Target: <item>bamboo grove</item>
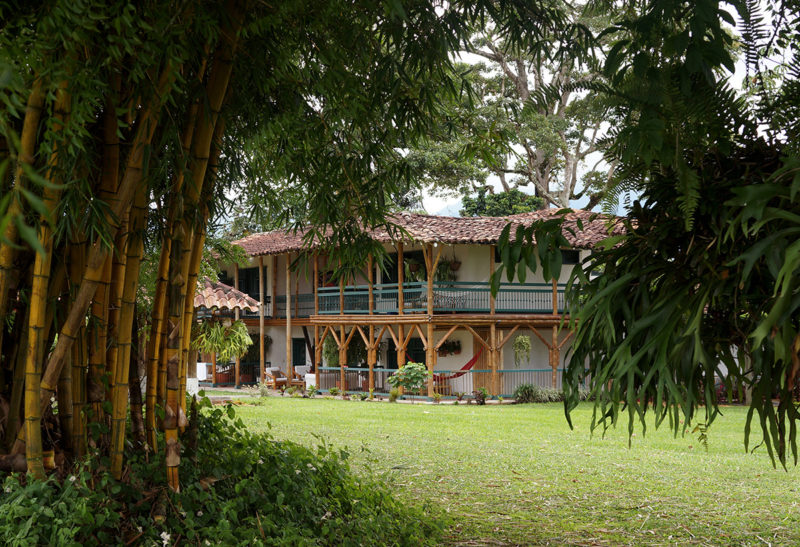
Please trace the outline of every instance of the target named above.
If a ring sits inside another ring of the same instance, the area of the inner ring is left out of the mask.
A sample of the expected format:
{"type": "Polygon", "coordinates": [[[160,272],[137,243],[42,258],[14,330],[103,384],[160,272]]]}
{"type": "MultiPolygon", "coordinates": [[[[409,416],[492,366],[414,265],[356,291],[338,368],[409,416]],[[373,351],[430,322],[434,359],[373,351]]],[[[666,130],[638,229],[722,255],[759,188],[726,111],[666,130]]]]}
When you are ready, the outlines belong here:
{"type": "Polygon", "coordinates": [[[117,478],[123,475],[126,449],[141,450],[164,459],[169,486],[178,491],[182,430],[187,426],[185,393],[194,290],[209,224],[220,215],[231,192],[248,193],[266,202],[281,200],[267,181],[279,180],[310,195],[308,216],[320,226],[349,235],[354,217],[371,226],[383,222],[384,196],[409,183],[410,172],[397,150],[424,133],[443,92],[454,91],[448,56],[483,16],[493,17],[510,41],[519,43],[559,24],[559,12],[542,6],[513,2],[287,2],[274,6],[240,0],[226,2],[152,1],[138,3],[71,0],[0,9],[0,315],[0,409],[3,427],[0,467],[45,476],[44,447],[68,459],[97,454],[117,478]],[[142,267],[155,269],[155,287],[142,287],[142,267]]]}

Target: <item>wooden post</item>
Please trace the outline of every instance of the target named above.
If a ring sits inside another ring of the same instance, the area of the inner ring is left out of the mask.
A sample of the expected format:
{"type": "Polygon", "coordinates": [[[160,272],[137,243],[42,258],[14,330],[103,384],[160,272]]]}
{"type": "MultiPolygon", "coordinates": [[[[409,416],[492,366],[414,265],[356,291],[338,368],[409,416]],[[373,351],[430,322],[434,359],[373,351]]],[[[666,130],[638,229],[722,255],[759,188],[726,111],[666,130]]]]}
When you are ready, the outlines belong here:
{"type": "Polygon", "coordinates": [[[497,395],[497,332],[495,323],[490,324],[490,335],[489,342],[490,358],[492,395],[497,395]]]}
{"type": "MultiPolygon", "coordinates": [[[[319,385],[319,372],[320,360],[319,356],[321,351],[319,339],[319,326],[315,324],[314,327],[314,351],[312,357],[312,364],[314,369],[316,386],[318,389],[319,385]]],[[[314,252],[313,275],[314,307],[314,314],[315,316],[319,315],[319,302],[318,298],[319,278],[319,258],[318,253],[314,252]]]]}
{"type": "MultiPolygon", "coordinates": [[[[235,362],[235,367],[234,371],[235,379],[234,383],[236,388],[239,388],[240,382],[240,370],[241,360],[239,356],[237,356],[235,362]]],[[[239,268],[238,264],[235,264],[235,272],[234,283],[235,289],[239,290],[239,268]]],[[[237,306],[235,309],[235,320],[239,321],[240,317],[240,310],[237,306]]]]}
{"type": "MultiPolygon", "coordinates": [[[[489,248],[490,260],[489,259],[490,282],[495,270],[495,246],[490,244],[489,248]]],[[[490,314],[494,315],[495,313],[496,302],[495,297],[490,290],[490,314]]]]}
{"type": "Polygon", "coordinates": [[[212,359],[212,387],[216,386],[218,382],[217,381],[217,357],[216,353],[212,353],[211,355],[212,359]]]}
{"type": "Polygon", "coordinates": [[[277,305],[278,283],[278,255],[272,255],[272,288],[271,311],[271,315],[273,318],[277,318],[278,312],[277,305]]]}
{"type": "Polygon", "coordinates": [[[340,378],[340,388],[344,396],[347,387],[346,380],[345,368],[347,361],[347,354],[345,326],[341,324],[340,329],[340,339],[339,356],[340,378]]]}
{"type": "Polygon", "coordinates": [[[557,386],[557,371],[559,358],[558,337],[558,329],[556,325],[552,325],[552,335],[550,348],[549,350],[550,364],[552,368],[552,386],[555,390],[557,386]]]}
{"type": "Polygon", "coordinates": [[[434,327],[432,321],[434,310],[433,278],[441,252],[441,248],[435,260],[433,256],[433,248],[431,244],[427,244],[425,250],[425,258],[427,273],[427,315],[428,313],[427,334],[426,363],[429,373],[427,385],[428,396],[432,397],[434,393],[434,388],[433,375],[435,354],[434,347],[434,327]]]}
{"type": "MultiPolygon", "coordinates": [[[[551,377],[552,388],[556,389],[557,383],[557,371],[559,354],[558,343],[558,336],[557,327],[554,323],[552,327],[552,332],[551,345],[549,353],[550,360],[550,364],[552,368],[552,379],[551,377]]],[[[553,315],[558,315],[557,283],[555,277],[552,281],[552,297],[553,315]]]]}
{"type": "Polygon", "coordinates": [[[286,253],[285,281],[286,303],[286,361],[287,371],[286,373],[288,377],[292,377],[292,340],[291,331],[292,327],[291,306],[291,253],[286,253]]]}
{"type": "Polygon", "coordinates": [[[377,345],[378,343],[375,339],[375,327],[371,324],[369,327],[369,334],[370,346],[368,350],[368,364],[369,370],[368,385],[371,394],[374,389],[374,366],[377,361],[377,345]]]}
{"type": "Polygon", "coordinates": [[[374,267],[373,258],[371,253],[368,258],[368,314],[373,316],[374,310],[374,267]]]}
{"type": "MultiPolygon", "coordinates": [[[[397,253],[398,293],[398,315],[404,315],[404,272],[403,253],[404,249],[402,240],[397,245],[398,255],[397,253]]],[[[405,360],[404,327],[403,323],[398,323],[398,339],[399,345],[397,348],[397,360],[398,368],[404,365],[405,360]]]]}
{"type": "Polygon", "coordinates": [[[265,380],[265,356],[264,335],[265,325],[264,321],[265,305],[265,288],[263,256],[259,256],[259,293],[260,297],[259,314],[259,361],[260,381],[262,384],[265,380]]]}

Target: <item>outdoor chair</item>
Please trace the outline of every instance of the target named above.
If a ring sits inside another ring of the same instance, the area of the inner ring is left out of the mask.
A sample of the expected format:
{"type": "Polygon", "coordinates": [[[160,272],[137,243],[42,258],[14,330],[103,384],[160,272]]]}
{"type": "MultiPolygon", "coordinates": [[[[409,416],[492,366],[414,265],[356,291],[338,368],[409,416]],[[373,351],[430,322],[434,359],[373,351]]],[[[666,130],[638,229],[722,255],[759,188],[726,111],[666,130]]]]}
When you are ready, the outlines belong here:
{"type": "Polygon", "coordinates": [[[265,379],[266,383],[271,385],[272,389],[278,390],[282,386],[286,387],[293,386],[304,387],[304,380],[300,380],[296,378],[288,378],[279,367],[270,367],[265,369],[265,379]]]}

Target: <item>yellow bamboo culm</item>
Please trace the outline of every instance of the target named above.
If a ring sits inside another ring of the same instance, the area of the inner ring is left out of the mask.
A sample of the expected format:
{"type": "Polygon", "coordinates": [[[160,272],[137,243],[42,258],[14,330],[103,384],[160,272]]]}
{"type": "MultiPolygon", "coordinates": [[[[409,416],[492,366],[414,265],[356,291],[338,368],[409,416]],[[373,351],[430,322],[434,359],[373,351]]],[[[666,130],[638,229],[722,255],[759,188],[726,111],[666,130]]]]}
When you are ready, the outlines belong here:
{"type": "MultiPolygon", "coordinates": [[[[25,389],[24,406],[25,412],[24,445],[28,472],[37,478],[44,478],[45,474],[42,459],[42,451],[40,393],[42,366],[45,353],[46,310],[52,257],[53,241],[51,222],[61,191],[61,186],[57,184],[58,155],[60,146],[56,140],[48,165],[47,175],[56,185],[44,187],[43,202],[47,214],[41,214],[38,238],[45,252],[38,252],[34,262],[33,279],[29,307],[28,338],[25,365],[25,389]]],[[[66,83],[59,86],[55,107],[55,114],[60,123],[55,124],[54,133],[60,133],[63,129],[70,105],[69,96],[66,90],[66,83]]],[[[21,452],[21,443],[16,443],[14,453],[21,452]]]]}
{"type": "Polygon", "coordinates": [[[129,377],[135,306],[136,292],[143,249],[143,233],[145,225],[147,209],[146,205],[147,191],[146,186],[140,182],[130,218],[131,233],[128,237],[128,247],[124,280],[119,318],[117,359],[115,365],[112,398],[111,446],[110,450],[112,475],[119,480],[122,474],[123,455],[129,386],[128,381],[129,377]]]}
{"type": "MultiPolygon", "coordinates": [[[[138,116],[137,129],[127,159],[125,173],[119,186],[117,206],[107,213],[106,218],[109,237],[114,237],[119,227],[116,220],[120,217],[133,197],[136,187],[136,182],[141,179],[145,150],[153,138],[157,125],[158,117],[167,92],[175,76],[173,66],[167,63],[159,78],[156,92],[151,100],[138,116]]],[[[76,297],[72,304],[62,325],[57,342],[48,360],[43,379],[50,386],[59,376],[67,354],[71,349],[79,328],[84,320],[92,298],[102,277],[103,266],[108,255],[108,248],[98,239],[93,243],[88,256],[86,270],[76,297]]],[[[41,391],[40,406],[44,409],[52,393],[51,389],[41,391]]]]}
{"type": "MultiPolygon", "coordinates": [[[[19,143],[18,164],[15,173],[15,184],[17,188],[25,188],[24,167],[32,165],[34,157],[36,138],[44,102],[41,79],[37,78],[34,82],[28,100],[19,143]]],[[[15,274],[14,265],[15,249],[12,245],[0,243],[0,318],[4,317],[6,313],[11,277],[15,274]]],[[[18,232],[14,219],[22,214],[21,205],[17,198],[12,198],[5,215],[13,220],[6,225],[3,236],[5,240],[12,243],[17,240],[18,232]]],[[[0,329],[0,347],[2,344],[4,329],[0,329]]]]}
{"type": "MultiPolygon", "coordinates": [[[[85,411],[86,399],[86,387],[88,358],[87,351],[86,328],[83,324],[78,331],[76,341],[73,345],[70,357],[71,369],[71,376],[72,428],[71,433],[73,454],[79,458],[86,454],[86,415],[85,411]]],[[[87,242],[81,237],[72,243],[69,261],[70,294],[73,300],[80,284],[85,264],[85,246],[87,242]]],[[[59,385],[59,391],[63,388],[59,385]]]]}

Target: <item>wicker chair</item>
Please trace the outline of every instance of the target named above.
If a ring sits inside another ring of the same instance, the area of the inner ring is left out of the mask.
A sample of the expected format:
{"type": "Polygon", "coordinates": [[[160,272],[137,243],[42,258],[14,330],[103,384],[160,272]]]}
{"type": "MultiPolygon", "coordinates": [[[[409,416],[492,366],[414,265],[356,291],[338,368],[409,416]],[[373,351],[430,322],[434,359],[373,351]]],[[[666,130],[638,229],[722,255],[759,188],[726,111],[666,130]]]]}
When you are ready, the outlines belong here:
{"type": "Polygon", "coordinates": [[[265,369],[265,379],[266,383],[271,384],[272,389],[278,390],[282,385],[286,387],[293,386],[304,387],[304,381],[293,376],[292,378],[287,377],[279,367],[270,367],[265,369]]]}

